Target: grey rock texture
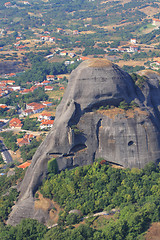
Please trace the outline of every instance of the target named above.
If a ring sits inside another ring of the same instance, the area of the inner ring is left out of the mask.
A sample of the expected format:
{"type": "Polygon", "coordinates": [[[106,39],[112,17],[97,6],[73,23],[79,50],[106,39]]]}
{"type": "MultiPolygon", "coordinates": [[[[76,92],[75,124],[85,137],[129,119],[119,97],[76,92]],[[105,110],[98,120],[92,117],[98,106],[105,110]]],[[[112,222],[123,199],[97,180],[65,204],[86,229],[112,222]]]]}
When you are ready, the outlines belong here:
{"type": "Polygon", "coordinates": [[[26,217],[35,218],[42,222],[46,222],[47,218],[45,214],[37,212],[34,207],[34,194],[40,184],[47,173],[47,163],[50,158],[55,157],[60,171],[66,168],[71,168],[93,163],[95,159],[101,157],[109,161],[129,168],[136,167],[141,168],[151,161],[158,162],[160,153],[160,115],[159,111],[160,97],[160,88],[159,86],[160,76],[153,72],[147,72],[143,71],[138,74],[146,75],[146,80],[142,89],[137,88],[130,75],[123,71],[117,66],[105,59],[92,59],[81,63],[72,73],[64,96],[60,104],[57,109],[55,121],[53,127],[44,141],[39,147],[33,157],[32,162],[26,173],[23,181],[19,189],[20,195],[18,202],[14,207],[8,220],[8,224],[15,225],[23,218],[26,217]],[[128,112],[116,108],[122,100],[124,100],[128,103],[134,100],[140,107],[128,112]],[[94,110],[107,105],[113,105],[115,108],[106,111],[94,110]]]}

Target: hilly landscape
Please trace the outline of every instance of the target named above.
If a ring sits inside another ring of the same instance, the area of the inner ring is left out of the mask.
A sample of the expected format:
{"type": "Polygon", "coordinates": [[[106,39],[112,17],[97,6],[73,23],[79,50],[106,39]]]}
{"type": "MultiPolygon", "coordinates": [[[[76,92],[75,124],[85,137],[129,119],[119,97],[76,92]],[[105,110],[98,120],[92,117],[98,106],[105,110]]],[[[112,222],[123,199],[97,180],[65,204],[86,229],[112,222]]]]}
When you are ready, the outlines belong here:
{"type": "Polygon", "coordinates": [[[118,1],[84,0],[44,0],[14,1],[8,2],[1,0],[0,6],[0,137],[0,239],[34,239],[58,239],[74,239],[139,240],[159,239],[160,207],[159,203],[160,155],[160,48],[159,42],[160,32],[159,1],[138,1],[122,0],[118,1]]]}

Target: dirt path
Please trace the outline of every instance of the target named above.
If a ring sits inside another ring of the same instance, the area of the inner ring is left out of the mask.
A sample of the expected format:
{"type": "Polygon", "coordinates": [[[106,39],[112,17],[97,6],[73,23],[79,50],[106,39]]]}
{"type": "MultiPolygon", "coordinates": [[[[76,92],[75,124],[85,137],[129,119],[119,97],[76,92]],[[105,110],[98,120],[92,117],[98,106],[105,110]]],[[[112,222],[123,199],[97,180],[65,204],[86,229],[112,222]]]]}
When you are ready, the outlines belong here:
{"type": "Polygon", "coordinates": [[[160,222],[156,222],[158,223],[153,223],[149,229],[146,235],[145,236],[145,240],[159,240],[160,238],[160,222]]]}
{"type": "Polygon", "coordinates": [[[57,226],[57,224],[59,216],[59,212],[62,210],[58,204],[52,200],[48,199],[49,198],[44,198],[42,194],[39,192],[37,192],[39,195],[38,199],[35,202],[35,208],[37,209],[41,209],[47,213],[48,211],[49,215],[49,224],[47,225],[51,225],[53,228],[53,226],[57,226]]]}

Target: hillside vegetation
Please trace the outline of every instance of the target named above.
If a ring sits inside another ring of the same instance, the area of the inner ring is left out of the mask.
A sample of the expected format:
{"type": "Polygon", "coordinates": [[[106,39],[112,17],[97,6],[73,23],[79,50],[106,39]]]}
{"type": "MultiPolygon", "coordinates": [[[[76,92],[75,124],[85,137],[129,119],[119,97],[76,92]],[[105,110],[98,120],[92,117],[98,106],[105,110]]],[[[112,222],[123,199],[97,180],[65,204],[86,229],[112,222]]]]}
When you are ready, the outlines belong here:
{"type": "MultiPolygon", "coordinates": [[[[113,168],[104,161],[101,161],[89,166],[79,167],[75,169],[62,171],[60,174],[55,174],[56,165],[54,161],[53,168],[50,165],[48,178],[41,188],[41,191],[45,197],[56,200],[64,210],[60,212],[58,223],[58,226],[49,230],[41,224],[34,220],[25,219],[15,227],[4,226],[3,219],[5,219],[7,215],[1,213],[0,239],[46,239],[54,239],[58,240],[62,239],[69,240],[74,239],[83,240],[102,239],[111,240],[115,239],[124,240],[143,239],[143,236],[152,223],[160,220],[160,196],[159,192],[160,184],[160,168],[151,163],[141,170],[137,169],[121,169],[113,168]],[[105,210],[113,217],[97,219],[97,217],[86,219],[85,224],[79,225],[74,229],[73,224],[80,222],[83,216],[103,211],[105,210]],[[81,211],[81,215],[69,213],[69,210],[77,209],[81,211]],[[66,224],[71,227],[66,228],[66,224]]],[[[4,201],[3,206],[4,209],[4,204],[8,204],[4,201]]]]}
{"type": "Polygon", "coordinates": [[[160,220],[159,190],[160,169],[151,163],[141,170],[137,169],[122,169],[112,168],[103,161],[100,163],[97,162],[89,166],[79,167],[73,170],[66,170],[57,175],[48,178],[42,187],[41,190],[44,196],[57,201],[64,210],[60,215],[59,221],[60,225],[68,224],[68,214],[70,210],[77,209],[81,211],[83,215],[86,215],[105,210],[109,212],[113,209],[117,209],[114,219],[108,220],[101,230],[101,237],[98,239],[139,239],[138,237],[148,229],[151,223],[160,220]]]}

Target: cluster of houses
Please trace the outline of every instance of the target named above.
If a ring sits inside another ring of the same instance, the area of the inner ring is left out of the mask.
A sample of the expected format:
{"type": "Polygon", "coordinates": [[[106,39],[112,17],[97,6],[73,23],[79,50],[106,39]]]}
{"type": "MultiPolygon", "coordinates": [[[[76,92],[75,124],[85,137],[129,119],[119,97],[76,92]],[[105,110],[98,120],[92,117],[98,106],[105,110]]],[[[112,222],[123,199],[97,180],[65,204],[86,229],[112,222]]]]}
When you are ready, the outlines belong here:
{"type": "MultiPolygon", "coordinates": [[[[50,58],[54,57],[55,54],[63,57],[70,56],[68,57],[73,58],[77,55],[73,52],[69,52],[68,50],[68,52],[63,50],[62,52],[61,49],[58,49],[58,51],[56,51],[52,54],[46,56],[45,58],[49,59],[50,58]]],[[[74,64],[74,61],[73,62],[74,64]]]]}
{"type": "Polygon", "coordinates": [[[50,129],[53,125],[54,122],[53,117],[50,113],[47,113],[43,112],[45,113],[42,112],[38,117],[38,121],[40,121],[41,122],[40,127],[41,130],[46,129],[50,129]]]}
{"type": "Polygon", "coordinates": [[[16,118],[12,118],[14,119],[11,119],[9,123],[9,127],[13,129],[16,128],[21,128],[23,125],[20,119],[16,118]]]}
{"type": "MultiPolygon", "coordinates": [[[[16,88],[17,90],[17,86],[13,85],[15,84],[15,81],[11,80],[3,80],[1,81],[0,82],[0,97],[2,97],[6,95],[12,91],[15,91],[16,88]]],[[[9,75],[9,77],[13,76],[14,73],[7,74],[9,75]]],[[[19,87],[18,87],[19,90],[21,88],[19,87]]]]}
{"type": "MultiPolygon", "coordinates": [[[[15,3],[14,5],[10,2],[5,2],[4,5],[6,8],[14,7],[18,7],[17,6],[15,3]]],[[[27,1],[19,1],[25,5],[32,5],[27,1]]]]}
{"type": "Polygon", "coordinates": [[[35,137],[33,134],[26,134],[22,137],[24,138],[18,138],[17,141],[17,145],[20,147],[24,145],[29,145],[31,142],[35,137]]]}
{"type": "Polygon", "coordinates": [[[137,47],[139,46],[134,45],[136,46],[131,45],[133,46],[129,46],[129,48],[121,48],[123,47],[115,48],[110,48],[110,51],[119,52],[123,53],[126,52],[131,53],[140,52],[139,48],[137,47]]]}
{"type": "MultiPolygon", "coordinates": [[[[50,113],[46,112],[41,112],[44,110],[44,106],[39,106],[42,104],[30,103],[32,104],[28,104],[29,109],[26,109],[23,114],[20,115],[20,117],[24,116],[28,115],[27,116],[34,112],[40,113],[38,117],[38,121],[40,122],[40,130],[47,130],[51,128],[53,126],[54,122],[53,117],[50,113]],[[25,114],[27,115],[24,115],[25,114]]],[[[12,129],[19,128],[20,130],[23,125],[22,122],[19,118],[12,118],[9,123],[9,127],[12,129]]],[[[25,140],[26,142],[26,139],[25,140]]]]}
{"type": "MultiPolygon", "coordinates": [[[[34,82],[34,85],[29,88],[25,88],[21,89],[21,86],[18,86],[16,85],[14,80],[1,80],[0,83],[0,97],[2,97],[8,94],[13,91],[14,91],[18,92],[22,94],[26,94],[31,92],[32,93],[37,89],[40,87],[44,87],[44,90],[47,91],[53,91],[54,89],[53,85],[54,81],[58,81],[63,79],[63,77],[62,76],[46,75],[46,80],[45,80],[41,82],[34,82]]],[[[6,74],[3,77],[7,78],[8,77],[16,76],[16,74],[14,73],[9,73],[11,74],[6,74]]],[[[27,82],[27,84],[32,84],[29,82],[27,82]]]]}
{"type": "MultiPolygon", "coordinates": [[[[50,34],[50,32],[49,31],[45,31],[44,34],[45,35],[40,36],[40,40],[44,41],[55,42],[56,40],[60,41],[62,40],[58,38],[56,39],[55,37],[51,37],[50,34]]],[[[69,35],[70,34],[75,35],[79,35],[79,31],[77,30],[73,30],[73,31],[69,29],[68,31],[61,28],[57,28],[57,33],[69,35]]]]}
{"type": "Polygon", "coordinates": [[[57,33],[69,35],[69,34],[78,35],[81,33],[77,30],[69,30],[71,29],[65,30],[61,28],[57,28],[57,33]]]}
{"type": "Polygon", "coordinates": [[[34,102],[26,104],[26,109],[22,111],[20,115],[18,116],[23,117],[28,116],[32,114],[40,113],[47,107],[51,106],[52,104],[52,102],[45,101],[41,103],[34,102]]]}
{"type": "Polygon", "coordinates": [[[16,49],[21,51],[26,49],[29,48],[25,45],[21,45],[21,42],[19,41],[14,44],[16,48],[16,49]]]}
{"type": "MultiPolygon", "coordinates": [[[[124,47],[120,46],[117,48],[110,48],[109,50],[111,51],[124,53],[125,52],[131,53],[140,52],[138,45],[135,44],[137,44],[137,40],[134,38],[135,39],[130,39],[130,44],[129,42],[130,46],[124,47]]],[[[107,48],[106,51],[108,51],[107,48]]]]}

